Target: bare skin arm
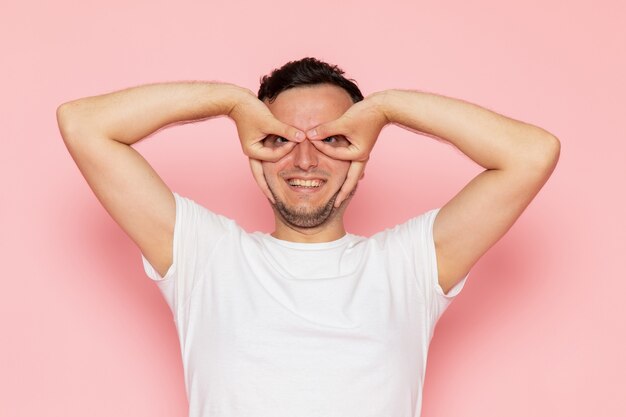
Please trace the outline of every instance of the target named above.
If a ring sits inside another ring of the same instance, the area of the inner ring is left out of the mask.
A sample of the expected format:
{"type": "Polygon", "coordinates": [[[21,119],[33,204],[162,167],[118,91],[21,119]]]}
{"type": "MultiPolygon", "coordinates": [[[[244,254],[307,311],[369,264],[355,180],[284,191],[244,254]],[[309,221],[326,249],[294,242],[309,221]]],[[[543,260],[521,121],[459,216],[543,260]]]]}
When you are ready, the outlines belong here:
{"type": "Polygon", "coordinates": [[[264,160],[276,160],[291,149],[276,152],[262,146],[262,140],[269,134],[277,134],[298,142],[303,137],[301,132],[276,120],[265,106],[248,90],[229,84],[194,82],[182,82],[144,85],[94,97],[88,97],[63,104],[57,108],[57,119],[64,142],[82,174],[105,209],[138,246],[146,258],[162,276],[166,273],[172,262],[172,247],[175,218],[175,202],[171,191],[148,163],[131,145],[160,129],[174,123],[196,121],[225,114],[235,120],[244,152],[248,156],[264,160]]]}
{"type": "Polygon", "coordinates": [[[541,128],[506,117],[468,102],[437,95],[412,91],[391,90],[374,94],[352,107],[339,119],[306,132],[320,150],[336,158],[354,160],[349,187],[355,186],[381,130],[387,123],[394,123],[410,130],[441,138],[451,143],[486,170],[471,181],[441,209],[435,221],[434,232],[440,285],[446,293],[465,276],[482,255],[506,233],[546,182],[556,166],[560,152],[560,142],[556,137],[541,128]],[[318,139],[338,134],[346,136],[352,144],[346,148],[330,148],[318,139]]]}

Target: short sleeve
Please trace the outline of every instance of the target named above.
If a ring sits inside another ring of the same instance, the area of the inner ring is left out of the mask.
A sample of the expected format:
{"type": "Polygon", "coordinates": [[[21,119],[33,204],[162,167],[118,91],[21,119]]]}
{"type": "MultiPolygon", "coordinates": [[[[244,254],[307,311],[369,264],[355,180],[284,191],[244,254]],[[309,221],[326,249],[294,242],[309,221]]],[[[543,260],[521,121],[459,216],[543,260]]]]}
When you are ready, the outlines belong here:
{"type": "Polygon", "coordinates": [[[235,227],[235,223],[226,217],[215,214],[192,200],[174,193],[176,208],[173,242],[173,256],[172,264],[164,276],[160,275],[142,254],[143,267],[148,277],[155,281],[172,311],[177,322],[183,308],[191,295],[197,281],[205,278],[206,267],[215,248],[220,240],[235,227]]]}
{"type": "Polygon", "coordinates": [[[429,322],[433,328],[437,321],[454,298],[459,294],[466,282],[469,273],[446,294],[439,284],[436,252],[433,231],[434,221],[440,209],[437,208],[424,213],[380,234],[375,236],[379,239],[383,239],[387,245],[391,248],[393,253],[403,253],[402,262],[407,262],[407,270],[415,281],[419,291],[419,296],[426,307],[429,322]]]}
{"type": "Polygon", "coordinates": [[[420,284],[423,286],[425,293],[430,294],[431,300],[430,305],[431,319],[434,323],[437,321],[451,302],[462,290],[469,275],[469,273],[459,282],[445,294],[439,283],[436,253],[433,230],[434,222],[440,210],[441,209],[437,208],[429,211],[412,220],[413,224],[414,232],[417,237],[415,251],[416,270],[418,275],[420,284]]]}

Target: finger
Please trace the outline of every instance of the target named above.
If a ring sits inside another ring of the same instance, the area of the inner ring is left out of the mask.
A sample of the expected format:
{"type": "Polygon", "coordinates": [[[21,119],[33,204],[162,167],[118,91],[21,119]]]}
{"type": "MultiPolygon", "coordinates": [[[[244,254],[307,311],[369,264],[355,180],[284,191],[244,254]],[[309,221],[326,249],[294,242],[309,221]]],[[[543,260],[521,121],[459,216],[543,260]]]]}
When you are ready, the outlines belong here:
{"type": "Polygon", "coordinates": [[[251,158],[249,158],[250,167],[253,175],[258,185],[265,196],[270,200],[272,204],[275,204],[275,201],[267,183],[264,175],[261,161],[251,158]]]}
{"type": "Polygon", "coordinates": [[[290,141],[278,147],[272,147],[264,146],[262,142],[258,142],[250,145],[245,153],[249,158],[257,159],[262,161],[275,162],[282,158],[290,152],[294,148],[297,143],[290,141]]]}
{"type": "Polygon", "coordinates": [[[340,119],[336,119],[336,120],[321,124],[311,129],[306,132],[306,136],[313,141],[318,140],[322,140],[328,137],[336,135],[342,135],[347,136],[347,132],[343,132],[343,124],[340,119]]]}
{"type": "Polygon", "coordinates": [[[304,132],[296,128],[281,122],[274,118],[274,121],[271,127],[271,133],[276,134],[285,138],[293,142],[302,142],[306,137],[304,132]]]}
{"type": "Polygon", "coordinates": [[[350,197],[351,194],[355,189],[359,181],[363,176],[366,162],[357,161],[353,161],[350,166],[347,175],[346,179],[335,201],[334,205],[337,209],[341,205],[346,198],[350,197]]]}

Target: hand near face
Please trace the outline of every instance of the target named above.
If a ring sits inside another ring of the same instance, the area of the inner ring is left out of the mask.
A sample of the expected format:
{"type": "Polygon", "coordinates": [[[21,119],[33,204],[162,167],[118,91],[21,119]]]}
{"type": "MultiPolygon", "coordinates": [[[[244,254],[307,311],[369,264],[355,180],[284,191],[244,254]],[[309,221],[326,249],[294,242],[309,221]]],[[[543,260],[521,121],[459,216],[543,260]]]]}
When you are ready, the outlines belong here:
{"type": "Polygon", "coordinates": [[[362,101],[355,103],[340,117],[333,121],[322,124],[306,132],[307,136],[318,150],[332,158],[352,161],[347,177],[335,202],[337,208],[350,194],[355,188],[363,173],[371,151],[382,129],[389,121],[378,104],[377,100],[368,97],[362,101]]]}
{"type": "Polygon", "coordinates": [[[250,92],[244,92],[228,115],[235,121],[243,152],[249,157],[250,166],[254,177],[259,186],[267,198],[274,203],[274,199],[265,180],[262,169],[261,161],[277,161],[290,152],[297,143],[305,139],[303,132],[276,119],[264,103],[250,92]],[[264,141],[268,136],[285,138],[287,142],[285,146],[277,147],[271,147],[265,146],[264,141]]]}
{"type": "Polygon", "coordinates": [[[306,138],[303,132],[276,119],[264,103],[250,92],[244,92],[230,111],[228,116],[235,121],[243,152],[250,158],[263,161],[277,161],[289,152],[297,144],[306,138]],[[264,145],[265,138],[271,135],[283,137],[289,141],[286,147],[268,147],[264,145]]]}

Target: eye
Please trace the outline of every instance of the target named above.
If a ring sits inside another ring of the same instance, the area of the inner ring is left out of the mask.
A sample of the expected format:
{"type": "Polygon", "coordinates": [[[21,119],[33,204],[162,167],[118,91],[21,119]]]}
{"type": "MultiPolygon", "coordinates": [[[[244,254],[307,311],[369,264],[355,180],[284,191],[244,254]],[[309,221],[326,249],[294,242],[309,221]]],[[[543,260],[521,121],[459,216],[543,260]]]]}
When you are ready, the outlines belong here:
{"type": "Polygon", "coordinates": [[[283,137],[278,136],[274,135],[270,135],[265,138],[263,142],[264,146],[271,147],[278,147],[283,145],[284,144],[289,142],[289,140],[283,137]]]}
{"type": "Polygon", "coordinates": [[[324,139],[321,141],[335,147],[347,147],[351,144],[350,143],[344,136],[340,135],[334,135],[336,136],[331,136],[324,139]]]}

